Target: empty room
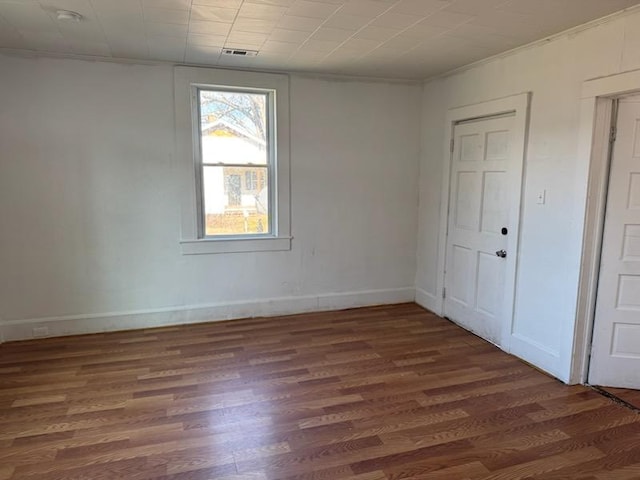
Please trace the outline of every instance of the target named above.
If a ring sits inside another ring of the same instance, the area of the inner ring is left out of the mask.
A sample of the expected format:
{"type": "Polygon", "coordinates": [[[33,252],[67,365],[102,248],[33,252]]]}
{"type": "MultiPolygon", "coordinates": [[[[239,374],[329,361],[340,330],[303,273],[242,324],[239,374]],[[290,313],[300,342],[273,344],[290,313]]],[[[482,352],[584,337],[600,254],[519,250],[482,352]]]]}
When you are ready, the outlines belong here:
{"type": "Polygon", "coordinates": [[[640,0],[0,0],[0,480],[322,480],[438,479],[443,480],[640,480],[640,0]]]}

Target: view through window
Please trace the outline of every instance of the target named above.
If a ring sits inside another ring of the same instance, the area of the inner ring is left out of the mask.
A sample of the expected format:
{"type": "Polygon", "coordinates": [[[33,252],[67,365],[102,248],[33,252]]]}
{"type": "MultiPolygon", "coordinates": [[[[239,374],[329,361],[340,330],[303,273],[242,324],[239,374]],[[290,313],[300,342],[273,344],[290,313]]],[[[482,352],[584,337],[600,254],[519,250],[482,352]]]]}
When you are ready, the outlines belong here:
{"type": "Polygon", "coordinates": [[[269,178],[272,161],[270,151],[271,126],[269,121],[270,97],[267,92],[199,89],[199,125],[202,172],[201,187],[203,232],[205,236],[234,236],[271,234],[269,178]]]}

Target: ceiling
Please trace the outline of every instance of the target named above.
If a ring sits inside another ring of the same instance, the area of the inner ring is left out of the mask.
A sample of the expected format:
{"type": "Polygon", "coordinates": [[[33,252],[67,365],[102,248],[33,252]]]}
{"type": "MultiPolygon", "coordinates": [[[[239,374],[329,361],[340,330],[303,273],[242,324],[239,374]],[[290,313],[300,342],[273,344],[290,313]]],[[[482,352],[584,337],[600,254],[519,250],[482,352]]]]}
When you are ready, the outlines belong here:
{"type": "Polygon", "coordinates": [[[559,32],[639,3],[640,0],[0,0],[0,48],[100,57],[166,61],[180,63],[277,70],[306,71],[397,78],[426,78],[559,32]],[[257,57],[237,57],[221,55],[222,47],[260,50],[257,57]],[[72,10],[85,16],[82,22],[61,22],[56,19],[56,10],[72,10]]]}

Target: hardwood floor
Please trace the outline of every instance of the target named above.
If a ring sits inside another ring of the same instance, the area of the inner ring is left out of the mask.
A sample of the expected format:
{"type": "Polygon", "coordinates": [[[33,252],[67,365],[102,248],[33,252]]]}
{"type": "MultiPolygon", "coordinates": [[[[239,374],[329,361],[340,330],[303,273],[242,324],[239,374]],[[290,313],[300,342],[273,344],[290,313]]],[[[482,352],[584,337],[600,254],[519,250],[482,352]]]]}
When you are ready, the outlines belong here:
{"type": "Polygon", "coordinates": [[[601,389],[637,409],[640,409],[640,390],[627,389],[623,388],[601,387],[601,389]]]}
{"type": "Polygon", "coordinates": [[[546,479],[619,480],[640,478],[640,415],[583,386],[566,386],[414,304],[407,304],[345,311],[30,341],[0,345],[0,480],[27,479],[259,479],[370,480],[406,478],[460,480],[501,479],[546,479]]]}

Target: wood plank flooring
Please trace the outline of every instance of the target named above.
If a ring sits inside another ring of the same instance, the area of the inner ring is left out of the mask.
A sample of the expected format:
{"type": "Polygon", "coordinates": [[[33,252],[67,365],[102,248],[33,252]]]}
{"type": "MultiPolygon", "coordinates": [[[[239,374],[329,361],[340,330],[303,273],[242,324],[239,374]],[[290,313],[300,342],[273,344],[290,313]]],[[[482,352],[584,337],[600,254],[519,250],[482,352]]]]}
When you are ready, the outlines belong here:
{"type": "Polygon", "coordinates": [[[640,410],[640,390],[627,389],[623,388],[599,387],[604,391],[614,396],[632,406],[640,410]]]}
{"type": "Polygon", "coordinates": [[[640,415],[587,388],[566,386],[414,304],[407,304],[334,312],[10,343],[0,346],[0,480],[105,479],[237,479],[341,480],[424,479],[469,480],[562,479],[607,480],[640,479],[640,415]]]}

